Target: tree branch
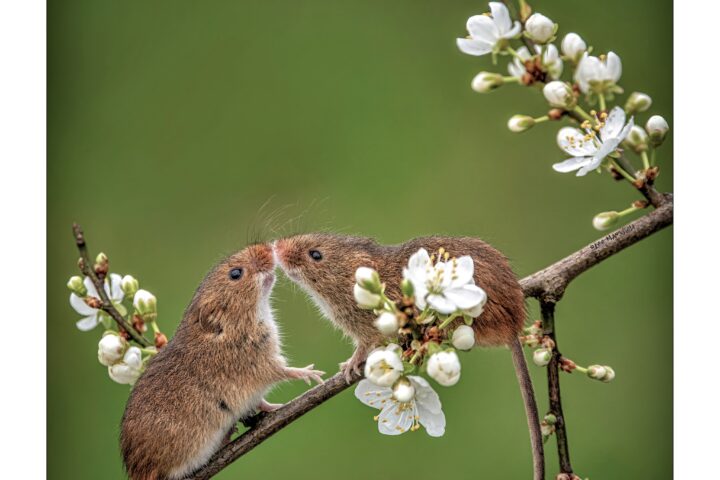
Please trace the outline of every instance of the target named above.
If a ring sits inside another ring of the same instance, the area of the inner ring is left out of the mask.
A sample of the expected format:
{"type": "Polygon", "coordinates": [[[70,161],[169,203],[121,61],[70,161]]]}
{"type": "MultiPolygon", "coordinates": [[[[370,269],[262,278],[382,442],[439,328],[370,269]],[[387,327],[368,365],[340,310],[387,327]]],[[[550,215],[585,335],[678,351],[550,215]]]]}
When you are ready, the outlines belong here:
{"type": "Polygon", "coordinates": [[[73,234],[80,256],[78,265],[82,273],[86,276],[90,278],[98,294],[102,303],[100,309],[109,314],[121,328],[129,334],[131,338],[139,344],[145,347],[149,347],[153,344],[144,337],[129,323],[125,319],[116,309],[107,295],[105,291],[104,280],[98,277],[92,266],[83,232],[80,226],[76,222],[73,225],[73,234]]]}
{"type": "MultiPolygon", "coordinates": [[[[547,303],[554,305],[562,296],[568,284],[579,275],[598,263],[671,224],[673,220],[672,194],[664,194],[662,202],[657,209],[613,232],[554,264],[520,281],[526,297],[536,297],[547,303]]],[[[208,479],[257,446],[265,440],[306,413],[344,390],[360,380],[361,376],[354,375],[350,384],[346,382],[341,374],[337,374],[322,385],[317,386],[273,412],[255,416],[248,422],[254,425],[250,429],[218,451],[207,464],[187,479],[202,480],[208,479]]],[[[558,412],[562,415],[559,393],[559,382],[557,385],[558,412]]],[[[553,359],[557,368],[559,356],[554,354],[553,359]]],[[[567,469],[571,470],[568,456],[567,469]]]]}

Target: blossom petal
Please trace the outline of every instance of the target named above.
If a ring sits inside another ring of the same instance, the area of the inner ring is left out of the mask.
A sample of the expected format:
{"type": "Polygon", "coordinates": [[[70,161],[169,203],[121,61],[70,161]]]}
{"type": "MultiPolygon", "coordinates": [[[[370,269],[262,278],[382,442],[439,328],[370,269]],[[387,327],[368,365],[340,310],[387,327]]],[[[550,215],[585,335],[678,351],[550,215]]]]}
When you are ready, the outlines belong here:
{"type": "Polygon", "coordinates": [[[122,276],[118,274],[112,273],[109,276],[109,283],[106,283],[105,288],[106,291],[111,300],[118,302],[122,301],[124,296],[121,286],[122,276]]]}
{"type": "Polygon", "coordinates": [[[600,130],[600,137],[603,142],[618,136],[622,130],[625,124],[626,116],[624,111],[621,107],[615,106],[610,112],[604,123],[603,127],[600,130]]]}
{"type": "Polygon", "coordinates": [[[574,157],[559,163],[553,164],[552,168],[556,171],[561,173],[565,173],[577,170],[587,165],[592,162],[592,157],[574,157]]]}
{"type": "Polygon", "coordinates": [[[467,309],[463,312],[468,315],[472,318],[476,318],[480,316],[484,310],[484,306],[486,302],[483,302],[472,308],[468,309],[467,309]]]}
{"type": "Polygon", "coordinates": [[[500,32],[499,32],[495,22],[491,18],[486,15],[474,15],[468,19],[466,26],[467,30],[471,37],[473,39],[482,41],[488,44],[492,47],[496,42],[499,37],[500,32]]]}
{"type": "Polygon", "coordinates": [[[420,405],[429,412],[436,413],[442,412],[442,406],[438,395],[427,380],[423,377],[410,375],[408,378],[414,386],[416,390],[415,400],[419,407],[420,405]]]}
{"type": "Polygon", "coordinates": [[[511,29],[503,34],[502,33],[502,37],[508,39],[517,37],[520,34],[522,27],[519,21],[515,21],[513,25],[512,29],[511,29]]]}
{"type": "Polygon", "coordinates": [[[98,313],[86,317],[76,322],[76,326],[79,330],[84,331],[89,331],[93,329],[97,326],[98,322],[98,313]]]}
{"type": "Polygon", "coordinates": [[[420,424],[425,428],[429,436],[436,437],[443,436],[445,432],[446,422],[445,416],[442,410],[436,413],[434,413],[425,408],[419,403],[417,403],[418,416],[420,424]]]}
{"type": "Polygon", "coordinates": [[[503,3],[497,2],[490,2],[489,5],[491,11],[492,19],[495,24],[500,35],[503,36],[511,30],[512,23],[510,17],[509,12],[507,8],[503,3]]]}
{"type": "Polygon", "coordinates": [[[414,409],[405,407],[406,404],[401,404],[394,401],[382,409],[378,419],[378,428],[381,433],[388,435],[398,435],[404,433],[409,430],[413,423],[414,409]]]}
{"type": "Polygon", "coordinates": [[[558,132],[556,139],[559,147],[567,153],[574,156],[586,156],[594,154],[598,149],[592,140],[585,140],[585,134],[579,129],[571,127],[563,127],[558,132]]]}
{"type": "Polygon", "coordinates": [[[99,296],[95,287],[92,281],[89,277],[86,276],[83,281],[84,286],[87,290],[87,296],[96,297],[94,298],[99,298],[99,296]]]}
{"type": "Polygon", "coordinates": [[[392,389],[385,387],[379,387],[369,380],[363,378],[359,383],[354,392],[356,398],[366,405],[370,406],[377,409],[382,409],[384,405],[381,400],[385,400],[385,405],[392,395],[392,389]]]}
{"type": "Polygon", "coordinates": [[[421,248],[409,258],[408,263],[408,268],[412,274],[416,271],[420,271],[424,273],[428,266],[430,262],[430,256],[425,248],[421,248]]]}
{"type": "Polygon", "coordinates": [[[474,273],[474,263],[472,257],[466,255],[457,258],[454,271],[455,275],[455,278],[451,280],[451,286],[462,286],[472,281],[474,273]]]}
{"type": "Polygon", "coordinates": [[[84,300],[72,292],[70,295],[70,303],[73,309],[79,314],[83,316],[94,315],[97,311],[97,309],[92,308],[86,304],[84,300]]]}
{"type": "Polygon", "coordinates": [[[492,45],[480,40],[468,39],[462,38],[458,38],[456,43],[459,49],[464,53],[470,55],[479,56],[484,55],[492,51],[492,45]]]}
{"type": "Polygon", "coordinates": [[[442,314],[450,314],[456,311],[457,309],[456,305],[441,295],[435,294],[431,294],[427,296],[427,302],[433,309],[442,314]]]}
{"type": "Polygon", "coordinates": [[[466,285],[462,287],[447,290],[443,293],[447,299],[455,304],[459,309],[470,309],[486,301],[487,296],[483,289],[475,285],[466,285]]]}
{"type": "Polygon", "coordinates": [[[622,72],[622,66],[621,61],[618,55],[617,55],[612,51],[608,53],[605,64],[606,64],[606,79],[616,82],[620,79],[622,72]]]}

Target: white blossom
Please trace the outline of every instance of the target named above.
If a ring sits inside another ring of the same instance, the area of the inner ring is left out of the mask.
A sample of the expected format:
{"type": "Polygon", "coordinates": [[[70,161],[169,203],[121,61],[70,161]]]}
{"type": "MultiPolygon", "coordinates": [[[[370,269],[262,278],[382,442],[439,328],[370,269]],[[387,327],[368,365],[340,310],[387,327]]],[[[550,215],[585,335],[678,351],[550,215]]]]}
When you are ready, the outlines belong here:
{"type": "Polygon", "coordinates": [[[504,83],[503,77],[499,74],[490,72],[479,72],[473,79],[471,83],[471,88],[479,93],[486,93],[503,85],[504,83]]]}
{"type": "Polygon", "coordinates": [[[658,115],[652,115],[648,120],[645,127],[648,134],[652,143],[656,146],[660,145],[663,141],[669,130],[669,126],[666,120],[662,116],[658,115]]]}
{"type": "MultiPolygon", "coordinates": [[[[561,76],[563,69],[563,63],[556,46],[552,44],[548,44],[542,56],[542,64],[547,71],[551,79],[556,80],[561,76]]],[[[524,61],[530,60],[531,56],[528,49],[523,46],[516,51],[520,58],[515,57],[508,65],[508,71],[511,76],[521,79],[526,72],[524,61]]],[[[540,46],[536,45],[535,48],[536,54],[540,54],[542,50],[540,46]]]]}
{"type": "Polygon", "coordinates": [[[403,365],[399,355],[395,351],[386,349],[377,349],[368,356],[365,365],[364,375],[367,379],[379,386],[389,387],[399,379],[403,372],[403,365]]]}
{"type": "Polygon", "coordinates": [[[367,267],[361,267],[356,270],[355,276],[357,284],[371,292],[379,291],[380,287],[380,281],[379,274],[374,269],[367,267]]]}
{"type": "Polygon", "coordinates": [[[111,379],[118,383],[133,385],[142,372],[142,352],[138,347],[132,346],[125,353],[121,362],[116,363],[108,368],[108,372],[111,379]]]}
{"type": "Polygon", "coordinates": [[[648,95],[644,93],[640,92],[633,92],[628,98],[625,104],[625,109],[628,114],[631,114],[639,112],[643,112],[649,109],[652,104],[652,98],[648,95]]]}
{"type": "Polygon", "coordinates": [[[601,231],[606,230],[616,224],[620,217],[617,211],[608,211],[606,212],[602,212],[596,215],[593,219],[593,227],[597,230],[601,231]]]}
{"type": "Polygon", "coordinates": [[[157,314],[157,299],[153,294],[146,290],[140,289],[135,293],[133,301],[133,305],[140,315],[157,314]]]}
{"type": "Polygon", "coordinates": [[[377,294],[372,293],[356,283],[353,288],[353,292],[355,300],[359,307],[365,309],[374,309],[379,307],[381,303],[381,297],[377,294]]]}
{"type": "Polygon", "coordinates": [[[474,264],[471,256],[464,256],[446,261],[439,261],[434,266],[426,249],[422,248],[411,256],[406,267],[403,272],[403,276],[411,281],[415,290],[416,305],[422,310],[429,306],[440,314],[451,314],[458,311],[465,312],[474,317],[479,316],[487,299],[485,291],[474,284],[474,264]]]}
{"type": "MultiPolygon", "coordinates": [[[[89,331],[96,327],[100,320],[102,313],[100,309],[93,308],[88,305],[85,300],[74,293],[70,294],[70,303],[72,307],[76,312],[84,317],[76,323],[77,328],[82,331],[89,331]]],[[[106,277],[104,287],[105,293],[113,303],[118,303],[123,300],[124,294],[121,288],[121,276],[117,274],[111,274],[106,277]]],[[[98,292],[89,277],[85,277],[83,283],[88,297],[99,298],[98,292]]]]}
{"type": "Polygon", "coordinates": [[[564,127],[559,131],[557,139],[559,146],[567,153],[574,157],[553,165],[554,170],[563,173],[577,170],[577,176],[582,176],[599,167],[604,158],[611,154],[625,138],[634,124],[632,118],[625,124],[626,114],[620,107],[614,107],[608,116],[602,123],[598,134],[591,128],[587,128],[585,132],[573,127],[564,127]]]}
{"type": "Polygon", "coordinates": [[[543,88],[543,94],[548,102],[552,107],[561,108],[565,110],[572,110],[576,104],[576,100],[571,87],[567,83],[560,81],[553,81],[546,84],[543,88]]]}
{"type": "Polygon", "coordinates": [[[454,331],[452,335],[452,343],[454,347],[460,350],[470,350],[474,346],[475,342],[475,333],[471,326],[465,325],[459,325],[454,331]]]}
{"type": "Polygon", "coordinates": [[[467,30],[469,34],[469,38],[457,38],[457,46],[462,52],[470,55],[479,56],[492,52],[496,52],[504,47],[508,39],[516,38],[521,32],[521,25],[518,21],[512,22],[507,8],[501,2],[490,2],[489,5],[491,12],[491,16],[485,15],[476,15],[469,18],[467,22],[467,30]]]}
{"type": "Polygon", "coordinates": [[[581,59],[577,67],[574,78],[583,93],[593,92],[596,93],[606,93],[612,90],[615,85],[620,78],[622,73],[622,66],[620,58],[614,52],[610,52],[603,59],[585,54],[581,59]]]}
{"type": "Polygon", "coordinates": [[[525,29],[529,38],[540,44],[545,44],[553,39],[558,26],[547,17],[539,13],[534,13],[525,21],[525,29]]]}
{"type": "Polygon", "coordinates": [[[584,40],[576,33],[568,33],[563,39],[561,43],[561,48],[564,55],[576,63],[580,59],[587,50],[587,46],[584,40]]]}
{"type": "Polygon", "coordinates": [[[110,366],[116,363],[122,359],[127,348],[128,344],[126,340],[118,335],[112,334],[106,334],[100,339],[98,346],[98,359],[101,364],[106,366],[110,366]]]}
{"type": "Polygon", "coordinates": [[[392,394],[393,398],[399,402],[404,403],[410,402],[414,398],[415,394],[415,388],[411,381],[404,377],[402,377],[392,385],[392,394]]]}
{"type": "Polygon", "coordinates": [[[552,353],[549,349],[545,348],[541,348],[534,351],[533,356],[533,362],[538,366],[542,367],[547,365],[550,361],[552,357],[552,353]]]}
{"type": "Polygon", "coordinates": [[[399,327],[400,327],[396,313],[385,311],[377,317],[374,323],[375,327],[382,333],[387,336],[397,335],[399,327]]]}
{"type": "Polygon", "coordinates": [[[406,432],[417,430],[422,425],[430,436],[439,437],[443,435],[445,431],[446,422],[439,397],[430,385],[424,378],[417,376],[407,376],[415,391],[413,398],[407,402],[401,402],[393,397],[393,389],[386,387],[380,387],[367,380],[361,380],[355,390],[355,396],[363,403],[371,407],[381,410],[377,418],[379,432],[386,435],[398,435],[406,432]]]}
{"type": "Polygon", "coordinates": [[[450,386],[454,385],[459,381],[461,369],[460,361],[457,355],[454,351],[444,351],[431,355],[427,364],[427,371],[428,375],[440,384],[444,386],[450,386]]]}

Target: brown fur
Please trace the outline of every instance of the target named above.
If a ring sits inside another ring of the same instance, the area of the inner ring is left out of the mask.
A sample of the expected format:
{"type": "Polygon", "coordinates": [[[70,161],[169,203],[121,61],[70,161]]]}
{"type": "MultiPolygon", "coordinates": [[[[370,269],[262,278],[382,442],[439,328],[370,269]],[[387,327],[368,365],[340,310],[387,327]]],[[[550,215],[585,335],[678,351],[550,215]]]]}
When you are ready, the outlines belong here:
{"type": "Polygon", "coordinates": [[[159,480],[187,474],[202,465],[219,446],[226,434],[240,418],[253,412],[270,386],[288,377],[284,372],[285,362],[281,354],[276,328],[270,315],[269,294],[272,287],[274,263],[271,249],[266,245],[253,245],[223,260],[209,273],[197,290],[173,339],[153,358],[133,389],[122,420],[121,433],[121,448],[127,472],[133,480],[159,480]],[[243,267],[243,275],[238,281],[229,278],[229,270],[243,267]]]}
{"type": "Polygon", "coordinates": [[[275,253],[281,266],[288,276],[306,289],[328,317],[354,341],[356,350],[344,369],[355,368],[383,339],[373,324],[376,317],[372,311],[359,309],[353,295],[356,269],[362,266],[374,268],[387,288],[386,292],[391,299],[401,299],[400,287],[403,271],[410,256],[423,247],[431,254],[442,247],[453,257],[468,255],[472,257],[475,269],[474,282],[487,293],[488,299],[482,313],[473,323],[477,346],[510,346],[516,374],[520,386],[531,436],[534,480],[544,479],[544,456],[538,414],[527,366],[518,337],[524,325],[526,313],[523,291],[505,256],[482,240],[468,237],[446,237],[436,236],[417,238],[399,245],[383,246],[368,238],[312,233],[277,240],[274,245],[275,253]],[[309,254],[310,250],[319,250],[323,258],[317,262],[309,254]]]}

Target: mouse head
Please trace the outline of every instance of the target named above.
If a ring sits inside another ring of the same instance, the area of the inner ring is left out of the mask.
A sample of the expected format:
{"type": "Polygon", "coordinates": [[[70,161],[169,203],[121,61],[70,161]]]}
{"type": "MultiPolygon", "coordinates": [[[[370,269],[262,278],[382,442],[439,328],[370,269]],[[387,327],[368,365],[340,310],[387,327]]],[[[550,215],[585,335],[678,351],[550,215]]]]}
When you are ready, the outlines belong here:
{"type": "Polygon", "coordinates": [[[349,305],[354,303],[352,291],[355,280],[355,271],[362,266],[374,267],[373,250],[378,247],[372,239],[324,233],[310,233],[279,239],[274,242],[273,248],[278,264],[289,278],[316,296],[324,299],[326,304],[335,304],[346,298],[349,305]]]}
{"type": "Polygon", "coordinates": [[[192,316],[203,328],[220,331],[230,326],[243,324],[243,319],[249,316],[254,317],[269,304],[269,298],[275,280],[274,271],[275,265],[272,247],[266,244],[255,244],[231,255],[219,262],[206,276],[196,293],[188,309],[192,316]]]}

